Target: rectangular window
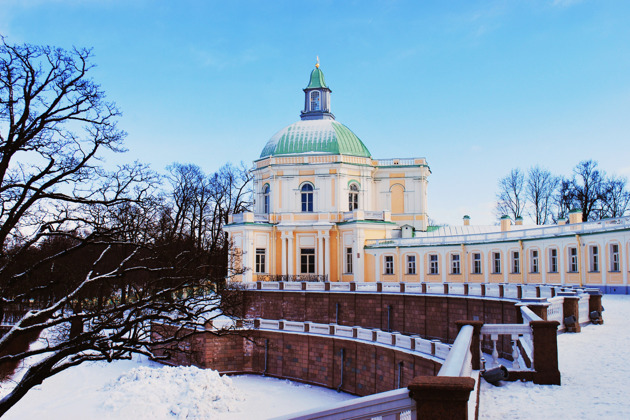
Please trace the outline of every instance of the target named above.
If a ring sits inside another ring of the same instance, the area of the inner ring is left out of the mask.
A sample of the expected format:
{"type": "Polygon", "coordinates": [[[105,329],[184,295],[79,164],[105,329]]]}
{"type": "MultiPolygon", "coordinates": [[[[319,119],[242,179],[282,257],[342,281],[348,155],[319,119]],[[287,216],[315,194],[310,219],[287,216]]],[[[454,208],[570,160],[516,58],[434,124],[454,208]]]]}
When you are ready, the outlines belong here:
{"type": "Polygon", "coordinates": [[[302,248],[300,257],[301,267],[301,274],[315,274],[315,249],[311,248],[302,248]]]}
{"type": "Polygon", "coordinates": [[[500,274],[501,272],[501,256],[500,252],[495,252],[492,254],[493,264],[493,273],[496,274],[500,274]]]}
{"type": "Polygon", "coordinates": [[[481,254],[479,253],[473,253],[472,256],[472,273],[475,274],[480,274],[482,273],[481,264],[481,254]]]}
{"type": "Polygon", "coordinates": [[[451,274],[460,274],[460,255],[458,254],[451,254],[451,274]]]}
{"type": "Polygon", "coordinates": [[[384,259],[385,263],[384,270],[385,268],[384,274],[389,275],[393,275],[394,273],[394,260],[393,256],[389,255],[386,255],[384,259]]]}
{"type": "Polygon", "coordinates": [[[598,272],[599,270],[599,257],[598,246],[594,245],[589,247],[589,253],[590,271],[593,272],[598,272]]]}
{"type": "Polygon", "coordinates": [[[610,247],[610,271],[616,272],[620,271],[619,256],[619,245],[617,244],[611,244],[610,247]]]}
{"type": "Polygon", "coordinates": [[[538,273],[539,271],[539,259],[538,250],[531,250],[530,257],[531,255],[531,273],[538,273]]]}
{"type": "Polygon", "coordinates": [[[255,269],[256,273],[265,273],[266,271],[266,251],[265,249],[258,248],[256,249],[255,264],[255,269]]]}
{"type": "Polygon", "coordinates": [[[557,273],[558,271],[558,253],[557,249],[553,248],[549,250],[549,272],[552,273],[557,273]]]}
{"type": "Polygon", "coordinates": [[[568,249],[569,263],[569,272],[577,272],[578,270],[578,265],[577,248],[573,247],[569,247],[568,249]]]}
{"type": "Polygon", "coordinates": [[[407,258],[406,264],[407,262],[407,274],[414,275],[416,274],[416,256],[414,255],[407,255],[406,260],[407,258]]]}
{"type": "Polygon", "coordinates": [[[430,254],[432,255],[429,255],[429,274],[439,274],[438,265],[438,255],[434,254],[430,254]]]}
{"type": "Polygon", "coordinates": [[[512,273],[515,274],[519,274],[520,272],[520,256],[518,251],[512,251],[511,255],[512,267],[512,273]]]}
{"type": "Polygon", "coordinates": [[[346,273],[353,273],[353,251],[351,247],[347,247],[346,250],[346,273]]]}

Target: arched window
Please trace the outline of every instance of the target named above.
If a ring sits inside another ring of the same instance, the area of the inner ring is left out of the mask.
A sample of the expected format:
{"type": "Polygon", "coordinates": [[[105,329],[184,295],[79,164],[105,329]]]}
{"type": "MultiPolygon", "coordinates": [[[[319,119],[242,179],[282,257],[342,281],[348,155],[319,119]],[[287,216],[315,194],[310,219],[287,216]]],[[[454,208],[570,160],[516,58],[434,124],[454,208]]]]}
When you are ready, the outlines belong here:
{"type": "Polygon", "coordinates": [[[320,92],[318,91],[312,91],[310,95],[310,110],[313,111],[317,111],[321,109],[321,104],[320,106],[321,101],[320,96],[320,92]]]}
{"type": "Polygon", "coordinates": [[[267,215],[270,211],[270,188],[268,184],[266,184],[263,188],[263,212],[267,215]]]}
{"type": "Polygon", "coordinates": [[[358,209],[358,199],[359,193],[358,186],[355,184],[351,184],[349,188],[349,211],[354,211],[352,210],[358,209]]]}
{"type": "Polygon", "coordinates": [[[301,188],[301,200],[302,212],[313,212],[313,191],[314,189],[312,185],[306,182],[301,188]]]}

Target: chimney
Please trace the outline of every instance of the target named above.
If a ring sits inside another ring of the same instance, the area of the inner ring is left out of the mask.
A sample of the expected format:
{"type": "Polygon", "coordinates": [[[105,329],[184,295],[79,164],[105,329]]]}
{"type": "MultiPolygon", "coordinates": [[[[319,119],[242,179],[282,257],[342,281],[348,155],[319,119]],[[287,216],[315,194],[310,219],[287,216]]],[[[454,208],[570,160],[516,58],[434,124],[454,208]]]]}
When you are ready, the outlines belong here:
{"type": "Polygon", "coordinates": [[[583,221],[582,214],[582,210],[580,209],[574,209],[569,212],[569,223],[572,224],[582,223],[583,221]]]}
{"type": "Polygon", "coordinates": [[[463,218],[463,225],[465,226],[469,226],[470,224],[470,216],[468,215],[464,215],[463,218]]]}
{"type": "Polygon", "coordinates": [[[523,218],[520,216],[518,216],[515,221],[515,225],[522,226],[523,224],[523,218]]]}
{"type": "Polygon", "coordinates": [[[563,217],[562,217],[558,219],[557,222],[558,225],[566,225],[566,219],[563,217]]]}
{"type": "Polygon", "coordinates": [[[501,218],[500,223],[502,233],[503,232],[510,231],[511,229],[511,218],[507,215],[503,215],[501,218]]]}

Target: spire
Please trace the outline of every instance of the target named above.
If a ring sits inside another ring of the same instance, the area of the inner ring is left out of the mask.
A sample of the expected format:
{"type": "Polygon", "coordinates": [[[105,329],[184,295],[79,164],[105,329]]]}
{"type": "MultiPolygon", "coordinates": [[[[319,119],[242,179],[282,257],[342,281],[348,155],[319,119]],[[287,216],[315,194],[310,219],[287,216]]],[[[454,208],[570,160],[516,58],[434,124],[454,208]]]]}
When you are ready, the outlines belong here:
{"type": "Polygon", "coordinates": [[[315,69],[312,70],[308,86],[304,89],[305,95],[305,105],[301,115],[301,120],[330,119],[334,119],[334,115],[330,111],[330,97],[331,91],[326,84],[323,72],[320,68],[318,55],[315,69]]]}

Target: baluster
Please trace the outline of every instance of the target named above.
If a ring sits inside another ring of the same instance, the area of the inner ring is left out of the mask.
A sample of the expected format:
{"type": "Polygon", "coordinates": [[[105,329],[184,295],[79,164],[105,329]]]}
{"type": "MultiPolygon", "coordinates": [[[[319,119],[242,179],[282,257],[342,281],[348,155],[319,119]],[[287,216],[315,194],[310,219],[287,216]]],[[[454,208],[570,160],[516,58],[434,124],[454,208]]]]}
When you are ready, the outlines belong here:
{"type": "Polygon", "coordinates": [[[497,366],[499,365],[498,358],[499,356],[497,348],[498,335],[491,335],[491,339],[493,343],[493,349],[492,354],[493,360],[492,365],[496,367],[497,366]]]}
{"type": "Polygon", "coordinates": [[[519,356],[518,343],[518,335],[513,335],[511,336],[512,342],[512,351],[513,365],[513,369],[518,370],[520,369],[520,364],[518,360],[519,356]]]}

